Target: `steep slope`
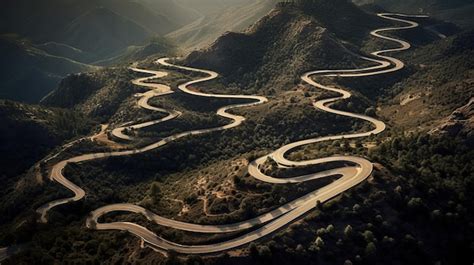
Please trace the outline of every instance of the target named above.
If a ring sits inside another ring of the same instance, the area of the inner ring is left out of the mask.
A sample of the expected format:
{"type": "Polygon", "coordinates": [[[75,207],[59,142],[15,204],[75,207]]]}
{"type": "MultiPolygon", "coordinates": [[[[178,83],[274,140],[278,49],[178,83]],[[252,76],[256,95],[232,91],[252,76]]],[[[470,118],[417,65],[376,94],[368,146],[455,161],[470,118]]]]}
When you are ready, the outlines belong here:
{"type": "MultiPolygon", "coordinates": [[[[341,13],[340,21],[330,20],[328,14],[321,19],[311,10],[319,10],[318,13],[328,10],[333,10],[337,5],[343,10],[357,9],[345,0],[334,4],[316,3],[311,9],[292,6],[286,6],[277,8],[246,31],[242,33],[226,33],[207,49],[191,53],[186,59],[186,63],[200,67],[214,69],[221,73],[228,84],[235,83],[244,90],[261,89],[269,94],[273,90],[290,89],[294,84],[299,82],[299,75],[304,72],[313,69],[332,67],[348,67],[357,62],[362,63],[359,58],[348,50],[338,36],[348,40],[354,39],[354,31],[346,30],[336,30],[336,35],[327,28],[337,28],[342,21],[354,22],[353,25],[364,32],[369,32],[370,22],[366,26],[367,21],[379,24],[377,20],[359,10],[353,15],[349,13],[341,13]]],[[[354,47],[346,42],[346,47],[354,47]]]]}
{"type": "Polygon", "coordinates": [[[170,56],[176,53],[176,47],[164,38],[155,37],[146,44],[141,46],[130,46],[122,53],[117,56],[108,59],[95,62],[96,65],[105,66],[119,65],[123,65],[137,62],[145,59],[151,56],[157,57],[164,56],[170,56]]]}
{"type": "Polygon", "coordinates": [[[460,26],[466,28],[474,28],[474,20],[471,15],[474,9],[474,3],[470,0],[452,0],[448,1],[440,0],[407,0],[403,1],[391,0],[354,0],[355,3],[360,4],[376,4],[390,11],[399,12],[418,13],[422,13],[430,15],[434,17],[455,23],[460,26]]]}
{"type": "Polygon", "coordinates": [[[64,110],[24,104],[11,101],[0,100],[0,122],[2,125],[0,129],[0,152],[1,156],[0,173],[0,181],[5,182],[8,178],[15,177],[22,173],[44,156],[54,147],[60,144],[65,140],[89,132],[92,126],[92,122],[79,114],[64,110]]]}
{"type": "Polygon", "coordinates": [[[167,19],[180,27],[184,26],[194,21],[199,18],[199,14],[192,8],[188,4],[183,3],[179,0],[137,0],[149,9],[156,13],[167,17],[167,19]]]}
{"type": "MultiPolygon", "coordinates": [[[[156,33],[162,33],[173,30],[181,24],[173,22],[168,18],[167,9],[162,9],[161,13],[154,12],[154,9],[150,8],[146,0],[139,1],[127,0],[91,0],[87,1],[73,0],[61,1],[63,0],[45,0],[41,2],[30,0],[6,0],[2,2],[2,7],[0,19],[2,23],[0,27],[0,32],[15,32],[39,42],[44,42],[54,40],[64,31],[64,27],[80,16],[95,9],[102,7],[109,9],[122,16],[147,29],[156,33]]],[[[177,5],[164,5],[164,7],[180,9],[177,5]]]]}
{"type": "Polygon", "coordinates": [[[194,22],[166,35],[179,44],[185,50],[195,50],[203,47],[209,44],[226,31],[240,31],[253,24],[270,11],[274,6],[277,0],[247,0],[225,1],[207,0],[203,1],[181,0],[180,3],[187,6],[197,14],[198,18],[194,22]]]}
{"type": "Polygon", "coordinates": [[[63,43],[53,42],[49,42],[41,44],[34,44],[35,47],[46,52],[47,53],[56,56],[71,59],[79,62],[86,63],[93,61],[95,57],[95,55],[89,52],[86,52],[77,48],[67,45],[63,43]]]}
{"type": "Polygon", "coordinates": [[[119,67],[115,68],[108,68],[98,71],[87,73],[70,75],[66,78],[62,80],[58,87],[40,102],[46,106],[72,109],[87,116],[97,118],[106,121],[115,113],[123,101],[134,94],[134,86],[129,82],[134,77],[126,67],[119,67]]]}
{"type": "Polygon", "coordinates": [[[97,8],[77,18],[69,24],[61,35],[60,39],[65,43],[85,51],[92,52],[102,57],[111,56],[133,44],[142,44],[152,35],[149,31],[135,23],[105,8],[97,8]]]}
{"type": "Polygon", "coordinates": [[[25,0],[6,0],[2,2],[2,7],[0,10],[1,29],[2,33],[16,33],[22,36],[27,37],[39,43],[55,40],[56,36],[61,33],[64,26],[69,24],[72,20],[90,9],[92,1],[82,1],[70,0],[66,1],[58,0],[47,0],[43,1],[25,0]]]}
{"type": "Polygon", "coordinates": [[[55,88],[59,81],[68,74],[93,70],[93,67],[60,57],[47,54],[47,53],[34,47],[27,41],[19,39],[14,36],[0,36],[0,55],[2,58],[0,65],[0,78],[2,81],[0,92],[0,98],[12,99],[29,102],[37,102],[55,88]]]}
{"type": "Polygon", "coordinates": [[[367,38],[370,31],[376,28],[388,25],[387,21],[380,20],[377,16],[365,12],[348,0],[335,0],[331,1],[319,0],[315,0],[307,1],[303,0],[299,5],[298,3],[299,8],[309,15],[314,17],[327,28],[342,40],[351,42],[356,44],[360,44],[367,38]]]}
{"type": "Polygon", "coordinates": [[[432,130],[431,132],[435,134],[441,133],[453,137],[460,136],[469,140],[469,144],[474,145],[474,97],[469,100],[467,104],[457,109],[449,116],[442,120],[440,125],[432,130]]]}
{"type": "MultiPolygon", "coordinates": [[[[100,0],[100,4],[110,10],[136,23],[147,30],[154,33],[158,35],[163,35],[181,26],[180,24],[172,20],[169,16],[169,14],[156,12],[145,3],[141,3],[144,1],[130,1],[104,0],[100,0]]],[[[177,6],[172,8],[178,8],[177,6]]]]}
{"type": "Polygon", "coordinates": [[[445,121],[441,120],[448,116],[458,108],[467,104],[474,96],[474,63],[474,44],[472,40],[474,36],[474,30],[445,39],[409,52],[403,58],[410,62],[411,74],[388,89],[390,92],[388,104],[381,108],[381,115],[392,121],[397,126],[412,130],[428,130],[439,125],[445,121]]]}
{"type": "MultiPolygon", "coordinates": [[[[4,0],[0,12],[0,33],[15,33],[23,37],[31,39],[33,43],[41,45],[46,42],[50,46],[53,41],[57,46],[66,44],[74,49],[78,49],[88,53],[83,58],[67,57],[83,62],[90,63],[97,60],[102,60],[115,55],[122,50],[131,45],[142,45],[143,41],[154,35],[160,35],[176,29],[182,25],[168,18],[170,12],[166,8],[156,13],[147,1],[119,0],[91,0],[87,1],[73,0],[46,0],[41,2],[30,0],[4,0]],[[81,34],[85,34],[86,38],[82,39],[81,34]]],[[[164,7],[182,9],[177,5],[164,5],[164,7]]],[[[62,52],[65,47],[60,47],[62,52]]],[[[73,52],[73,56],[79,55],[73,52]]],[[[47,47],[50,52],[51,47],[47,47]]]]}

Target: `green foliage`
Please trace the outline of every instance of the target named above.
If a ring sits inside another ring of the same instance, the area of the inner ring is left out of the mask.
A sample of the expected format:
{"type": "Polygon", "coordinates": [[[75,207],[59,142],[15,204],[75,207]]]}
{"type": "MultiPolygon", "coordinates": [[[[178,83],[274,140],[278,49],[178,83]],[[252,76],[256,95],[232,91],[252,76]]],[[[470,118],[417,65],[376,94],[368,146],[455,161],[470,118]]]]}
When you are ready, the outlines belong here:
{"type": "Polygon", "coordinates": [[[365,252],[366,256],[370,257],[374,257],[376,255],[377,249],[375,243],[371,242],[369,243],[368,243],[365,249],[365,252]]]}

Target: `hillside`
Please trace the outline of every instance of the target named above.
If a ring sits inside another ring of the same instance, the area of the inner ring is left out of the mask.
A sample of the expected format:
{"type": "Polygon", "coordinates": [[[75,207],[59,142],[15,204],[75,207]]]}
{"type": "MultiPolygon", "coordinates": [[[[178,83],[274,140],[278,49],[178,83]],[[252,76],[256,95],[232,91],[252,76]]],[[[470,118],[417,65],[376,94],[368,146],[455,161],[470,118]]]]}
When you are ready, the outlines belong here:
{"type": "Polygon", "coordinates": [[[104,7],[124,17],[142,27],[148,31],[160,36],[161,36],[181,26],[182,24],[174,20],[167,12],[167,10],[174,9],[178,9],[180,8],[174,5],[169,7],[163,6],[160,11],[154,11],[146,1],[134,1],[100,0],[99,3],[104,7]]]}
{"type": "Polygon", "coordinates": [[[402,57],[409,62],[413,73],[388,89],[393,97],[381,111],[382,115],[398,126],[407,129],[432,129],[442,123],[442,119],[448,116],[458,108],[467,104],[474,96],[474,70],[474,47],[471,41],[474,37],[474,31],[472,31],[444,39],[408,53],[402,57]]]}
{"type": "Polygon", "coordinates": [[[155,37],[145,44],[146,45],[138,46],[136,45],[130,46],[123,52],[117,56],[107,59],[95,62],[96,65],[104,66],[121,65],[128,64],[147,59],[149,57],[156,57],[171,56],[175,55],[177,51],[177,47],[166,39],[158,37],[155,37]]]}
{"type": "Polygon", "coordinates": [[[0,92],[0,98],[4,98],[30,102],[37,102],[55,88],[61,79],[71,73],[90,71],[94,69],[93,67],[60,57],[51,55],[35,47],[25,40],[20,39],[15,36],[0,36],[0,55],[3,58],[0,64],[0,78],[2,81],[0,92]]]}
{"type": "MultiPolygon", "coordinates": [[[[0,137],[1,141],[0,146],[1,162],[0,181],[4,182],[13,177],[17,177],[39,160],[45,156],[55,147],[59,145],[64,141],[81,135],[89,133],[93,125],[91,121],[76,113],[62,109],[46,108],[42,106],[24,104],[11,101],[0,100],[0,122],[2,126],[0,130],[0,137]]],[[[5,191],[1,189],[1,194],[5,191]]]]}
{"type": "MultiPolygon", "coordinates": [[[[189,6],[189,2],[187,3],[183,3],[182,0],[173,1],[165,0],[139,0],[140,4],[141,3],[149,9],[158,14],[165,16],[169,20],[175,24],[181,27],[185,26],[193,22],[199,18],[199,14],[194,9],[189,6]]],[[[179,29],[175,28],[169,32],[179,29]]]]}
{"type": "Polygon", "coordinates": [[[474,3],[469,0],[454,0],[450,1],[438,0],[407,0],[403,1],[391,0],[354,0],[355,3],[360,4],[375,4],[380,6],[389,11],[397,12],[416,13],[422,13],[447,21],[452,22],[464,28],[472,29],[474,26],[474,20],[471,15],[474,9],[474,3]]]}
{"type": "Polygon", "coordinates": [[[183,24],[171,21],[167,16],[168,9],[180,9],[180,7],[172,4],[164,5],[159,14],[156,9],[149,6],[149,2],[145,0],[140,1],[124,0],[93,0],[87,1],[71,0],[67,1],[53,0],[46,0],[41,2],[30,0],[7,0],[3,2],[2,10],[0,11],[2,24],[0,31],[9,33],[14,32],[30,38],[36,42],[44,42],[54,40],[63,33],[65,27],[79,17],[85,14],[101,7],[110,10],[150,31],[159,34],[165,33],[175,29],[183,24]]]}
{"type": "MultiPolygon", "coordinates": [[[[93,36],[95,32],[108,31],[106,20],[124,24],[120,27],[148,34],[151,28],[108,8],[95,8],[81,13],[77,23],[70,24],[76,44],[88,38],[81,49],[61,43],[31,44],[25,41],[15,41],[31,54],[45,54],[38,47],[60,56],[86,56],[90,46],[116,39],[123,52],[95,63],[110,66],[88,72],[68,74],[37,106],[0,100],[2,159],[1,180],[7,180],[0,188],[0,246],[24,246],[3,264],[122,264],[205,265],[303,264],[340,265],[471,264],[473,259],[474,181],[473,147],[474,79],[474,31],[461,31],[437,19],[405,18],[420,23],[419,28],[402,31],[393,29],[382,34],[414,44],[410,49],[387,54],[406,63],[404,69],[390,73],[377,73],[380,69],[365,69],[362,73],[377,74],[361,77],[314,77],[319,87],[302,82],[301,75],[310,70],[359,68],[372,66],[357,55],[392,48],[397,44],[369,35],[372,30],[405,25],[381,18],[370,12],[379,8],[362,10],[347,0],[298,0],[296,4],[281,4],[245,31],[225,33],[207,48],[193,52],[184,60],[170,59],[168,65],[155,60],[176,49],[166,40],[158,37],[142,44],[124,44],[128,38],[140,38],[142,34],[93,36]],[[47,212],[47,222],[38,222],[40,210],[61,200],[66,203],[47,212]],[[130,138],[117,136],[112,130],[121,126],[130,138]],[[65,148],[60,144],[85,136],[84,140],[65,148]],[[32,168],[46,153],[58,155],[32,168]],[[219,73],[180,67],[172,64],[208,69],[219,73]],[[250,229],[234,230],[236,222],[239,226],[251,224],[250,229]],[[208,76],[213,80],[185,84],[208,76]],[[337,94],[344,94],[344,99],[330,102],[337,94]],[[92,30],[94,20],[104,22],[92,30]],[[257,218],[268,220],[256,226],[257,218]],[[224,248],[208,255],[208,249],[217,249],[224,248]],[[114,207],[112,213],[101,207],[114,207]],[[100,122],[102,130],[94,134],[100,122]],[[286,153],[280,150],[293,145],[286,153]],[[65,183],[63,176],[75,184],[65,183]],[[242,244],[226,247],[241,240],[242,244]],[[144,207],[143,213],[133,210],[144,207]],[[149,82],[160,84],[151,88],[149,82]]],[[[224,10],[226,1],[158,0],[138,0],[160,15],[160,4],[187,5],[183,13],[224,10]]],[[[250,3],[250,0],[234,0],[234,4],[250,3]]]]}
{"type": "Polygon", "coordinates": [[[47,53],[56,56],[71,59],[79,62],[86,63],[91,62],[95,59],[95,55],[93,53],[87,52],[71,46],[67,45],[63,43],[53,42],[46,42],[48,43],[37,44],[33,44],[36,48],[46,52],[47,53]]]}
{"type": "Polygon", "coordinates": [[[267,14],[275,5],[278,0],[241,0],[227,1],[205,0],[199,1],[185,0],[181,0],[182,5],[187,7],[199,17],[191,23],[167,34],[166,36],[179,44],[182,49],[186,51],[190,51],[202,48],[212,43],[217,38],[225,32],[230,31],[238,32],[246,28],[254,23],[267,14]]]}
{"type": "Polygon", "coordinates": [[[151,36],[150,32],[132,21],[125,18],[105,8],[97,8],[86,13],[77,18],[67,25],[62,33],[60,38],[62,42],[85,51],[95,53],[101,58],[115,55],[122,50],[133,44],[143,44],[151,36]]]}
{"type": "MultiPolygon", "coordinates": [[[[70,0],[66,2],[59,0],[46,0],[41,2],[30,0],[5,0],[0,11],[0,33],[14,33],[29,39],[37,45],[57,43],[53,49],[59,49],[63,55],[67,55],[71,52],[64,53],[64,47],[57,47],[66,45],[74,49],[78,49],[88,53],[78,59],[76,51],[69,58],[87,63],[91,63],[98,60],[103,60],[117,55],[130,45],[143,45],[145,41],[155,36],[164,34],[184,25],[188,21],[172,21],[167,17],[183,8],[172,4],[164,4],[160,12],[154,11],[158,8],[146,1],[118,0],[92,0],[88,1],[70,0]],[[172,12],[166,8],[177,9],[172,12]]],[[[50,52],[53,47],[46,47],[50,52]]]]}
{"type": "MultiPolygon", "coordinates": [[[[208,48],[191,53],[186,59],[187,64],[204,68],[214,69],[221,73],[227,83],[236,85],[245,91],[254,91],[259,90],[271,94],[271,90],[287,90],[299,81],[299,76],[306,71],[317,69],[324,69],[330,66],[335,67],[349,67],[357,64],[362,64],[361,60],[350,51],[355,45],[345,42],[338,37],[348,40],[354,39],[355,31],[337,30],[333,33],[329,28],[338,28],[338,24],[343,20],[353,22],[354,26],[366,33],[370,30],[370,25],[365,22],[372,21],[375,27],[381,24],[378,20],[359,10],[353,15],[341,16],[341,21],[334,20],[329,23],[328,16],[321,17],[309,10],[291,6],[276,8],[269,14],[243,33],[226,33],[208,48]]],[[[318,14],[332,9],[338,5],[344,10],[351,10],[357,8],[343,0],[340,4],[336,3],[332,5],[318,4],[311,10],[318,10],[318,14]]]]}
{"type": "Polygon", "coordinates": [[[134,94],[136,88],[132,85],[130,81],[133,77],[132,73],[124,66],[119,68],[108,68],[94,72],[77,74],[70,75],[61,81],[57,88],[41,101],[42,105],[61,108],[72,109],[87,116],[99,119],[104,119],[108,120],[117,110],[123,101],[134,94]]]}

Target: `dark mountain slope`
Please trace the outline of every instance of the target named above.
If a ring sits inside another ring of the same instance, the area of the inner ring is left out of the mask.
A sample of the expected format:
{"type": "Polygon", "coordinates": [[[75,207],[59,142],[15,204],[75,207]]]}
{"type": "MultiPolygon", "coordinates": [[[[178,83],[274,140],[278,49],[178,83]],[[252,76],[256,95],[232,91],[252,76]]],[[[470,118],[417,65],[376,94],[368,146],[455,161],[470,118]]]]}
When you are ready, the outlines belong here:
{"type": "MultiPolygon", "coordinates": [[[[67,25],[77,18],[86,13],[98,8],[103,7],[113,11],[118,14],[153,32],[158,33],[168,32],[179,26],[176,22],[170,21],[166,15],[167,10],[163,9],[161,13],[154,12],[147,4],[146,1],[116,0],[90,0],[86,1],[74,0],[45,0],[41,1],[27,0],[6,0],[2,2],[2,10],[0,10],[1,32],[15,32],[39,42],[44,42],[54,40],[61,35],[67,25]]],[[[180,8],[170,4],[169,8],[180,8]]]]}
{"type": "Polygon", "coordinates": [[[1,156],[0,173],[0,181],[4,182],[9,178],[14,177],[22,173],[44,156],[53,148],[66,140],[89,132],[93,123],[79,114],[65,110],[25,104],[10,101],[0,100],[0,122],[2,125],[0,128],[0,152],[1,156]]]}
{"type": "Polygon", "coordinates": [[[159,12],[149,6],[148,1],[116,0],[90,0],[86,1],[76,0],[46,0],[42,1],[24,0],[4,0],[0,12],[0,33],[14,33],[32,40],[36,44],[56,42],[60,45],[66,44],[74,49],[79,49],[89,53],[80,58],[74,57],[67,57],[83,62],[90,63],[94,61],[106,59],[116,55],[130,45],[143,45],[144,41],[156,35],[162,35],[183,25],[168,19],[169,11],[165,8],[174,8],[181,9],[182,7],[170,4],[159,12]]]}
{"type": "MultiPolygon", "coordinates": [[[[191,53],[185,61],[189,64],[215,70],[222,74],[227,83],[236,83],[243,89],[258,89],[269,90],[289,89],[299,82],[299,76],[306,71],[331,67],[350,67],[356,63],[362,63],[359,59],[347,50],[337,36],[327,29],[325,24],[320,21],[308,11],[303,12],[301,8],[292,6],[278,7],[244,33],[228,33],[219,38],[216,42],[207,49],[191,53]]],[[[346,36],[348,40],[352,36],[346,36]]],[[[353,5],[343,1],[350,6],[353,5]]],[[[366,30],[370,29],[366,25],[366,30]]]]}
{"type": "Polygon", "coordinates": [[[145,3],[137,1],[130,1],[104,0],[100,0],[100,4],[110,10],[136,23],[149,31],[159,35],[163,35],[181,26],[180,24],[174,21],[165,14],[156,12],[145,3]]]}
{"type": "Polygon", "coordinates": [[[368,14],[348,0],[334,0],[332,1],[318,0],[312,1],[301,1],[302,3],[298,4],[299,8],[309,15],[314,17],[327,28],[332,32],[336,34],[338,38],[358,44],[367,38],[369,32],[374,29],[389,24],[387,21],[379,19],[375,16],[368,14]]]}
{"type": "Polygon", "coordinates": [[[119,67],[117,68],[106,68],[102,70],[89,73],[77,74],[71,75],[61,81],[57,89],[44,98],[41,103],[46,106],[73,109],[78,112],[82,113],[87,116],[103,119],[107,119],[115,113],[123,101],[135,93],[136,87],[130,82],[134,77],[132,73],[125,67],[119,67]]]}
{"type": "Polygon", "coordinates": [[[123,65],[132,63],[143,60],[151,56],[157,57],[162,56],[171,56],[176,53],[177,49],[174,45],[165,39],[159,37],[155,37],[146,44],[141,46],[129,46],[124,52],[117,56],[108,59],[95,62],[96,65],[105,66],[119,65],[123,65]]]}
{"type": "Polygon", "coordinates": [[[88,12],[72,21],[65,29],[60,38],[63,42],[70,45],[85,51],[93,52],[101,56],[109,56],[133,44],[142,44],[151,36],[150,32],[132,21],[125,18],[105,8],[98,8],[88,12]]]}
{"type": "Polygon", "coordinates": [[[86,63],[94,60],[95,55],[89,52],[86,52],[77,48],[68,45],[63,43],[53,42],[48,42],[46,43],[33,45],[37,48],[44,51],[49,54],[60,57],[67,58],[80,62],[86,63]]]}
{"type": "Polygon", "coordinates": [[[41,50],[35,48],[28,42],[17,38],[13,36],[0,36],[0,55],[2,58],[0,65],[0,78],[2,81],[0,92],[0,97],[30,102],[37,102],[54,88],[62,78],[71,73],[94,70],[93,67],[60,57],[50,55],[41,50]]]}

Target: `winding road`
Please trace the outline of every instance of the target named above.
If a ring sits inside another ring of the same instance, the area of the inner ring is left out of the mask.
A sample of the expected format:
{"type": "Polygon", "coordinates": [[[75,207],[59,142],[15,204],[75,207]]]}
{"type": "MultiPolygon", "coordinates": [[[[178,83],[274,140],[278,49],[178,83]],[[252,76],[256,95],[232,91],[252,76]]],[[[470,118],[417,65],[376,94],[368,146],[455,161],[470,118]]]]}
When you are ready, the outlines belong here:
{"type": "MultiPolygon", "coordinates": [[[[350,98],[352,93],[341,89],[320,84],[312,78],[313,76],[326,77],[355,77],[379,75],[397,71],[404,67],[404,62],[384,54],[410,49],[410,44],[404,41],[382,35],[383,32],[408,29],[418,27],[417,23],[400,18],[403,17],[415,17],[420,18],[426,16],[409,16],[401,14],[390,14],[384,13],[377,16],[393,21],[406,24],[406,26],[393,27],[376,30],[370,33],[375,37],[397,43],[400,47],[371,53],[372,58],[361,57],[377,65],[360,69],[314,71],[303,74],[301,80],[319,89],[338,93],[339,96],[315,102],[314,107],[322,111],[362,120],[371,123],[373,127],[372,131],[350,134],[344,134],[304,140],[286,145],[250,163],[248,169],[249,174],[257,179],[267,183],[282,184],[298,183],[331,176],[340,176],[337,180],[326,186],[285,204],[272,211],[242,222],[219,225],[202,225],[177,221],[160,216],[142,207],[130,203],[107,205],[92,212],[85,222],[88,228],[100,230],[123,230],[134,234],[155,250],[174,251],[187,254],[208,254],[233,249],[262,238],[284,227],[315,208],[319,202],[324,202],[329,200],[366,180],[374,170],[371,162],[363,158],[351,156],[338,156],[302,161],[291,161],[286,156],[290,151],[309,144],[340,139],[351,139],[365,137],[383,132],[386,128],[383,122],[371,117],[340,110],[332,109],[331,105],[337,101],[350,98]],[[254,229],[237,237],[220,243],[204,245],[184,245],[169,241],[142,226],[127,222],[99,223],[98,218],[111,212],[124,212],[141,214],[154,223],[175,229],[201,233],[226,233],[254,229]],[[331,162],[344,162],[351,165],[321,172],[290,178],[276,178],[265,174],[259,169],[268,159],[272,159],[283,167],[296,167],[321,164],[331,162]]],[[[232,99],[249,99],[250,103],[230,105],[219,109],[217,114],[233,121],[227,125],[214,128],[190,131],[170,136],[150,145],[137,149],[104,153],[86,154],[62,161],[53,166],[50,178],[56,181],[73,192],[74,197],[53,201],[36,210],[41,214],[41,220],[46,223],[48,211],[58,205],[80,200],[85,196],[85,191],[67,179],[63,174],[64,168],[71,163],[79,163],[111,157],[135,155],[153,150],[184,137],[230,129],[240,125],[246,118],[227,112],[232,109],[252,106],[265,103],[267,98],[259,96],[206,94],[188,89],[193,85],[214,79],[219,75],[211,71],[175,65],[165,58],[157,61],[160,65],[192,72],[199,72],[208,76],[177,86],[181,91],[195,96],[232,99]]],[[[170,88],[163,85],[144,83],[148,80],[165,76],[167,73],[133,68],[137,72],[150,74],[153,76],[134,80],[134,84],[151,88],[149,92],[142,94],[138,104],[148,110],[168,113],[167,117],[159,120],[140,124],[122,126],[112,131],[113,136],[126,140],[134,139],[123,133],[126,128],[138,129],[178,117],[181,113],[153,107],[147,104],[149,98],[172,93],[170,88]]]]}
{"type": "Polygon", "coordinates": [[[182,113],[178,111],[174,110],[169,111],[164,109],[155,107],[148,104],[148,102],[152,97],[162,96],[173,93],[173,92],[169,86],[161,84],[149,83],[149,81],[155,79],[164,77],[168,75],[167,72],[147,70],[141,69],[135,67],[131,67],[130,70],[140,73],[151,74],[151,76],[146,77],[133,80],[132,82],[134,85],[146,87],[152,89],[144,93],[135,96],[140,97],[138,102],[138,106],[144,109],[152,111],[165,113],[169,115],[161,119],[142,123],[129,126],[130,122],[112,130],[111,134],[115,137],[119,139],[129,141],[134,139],[130,136],[123,132],[126,131],[141,129],[161,123],[178,117],[182,115],[182,113]]]}

